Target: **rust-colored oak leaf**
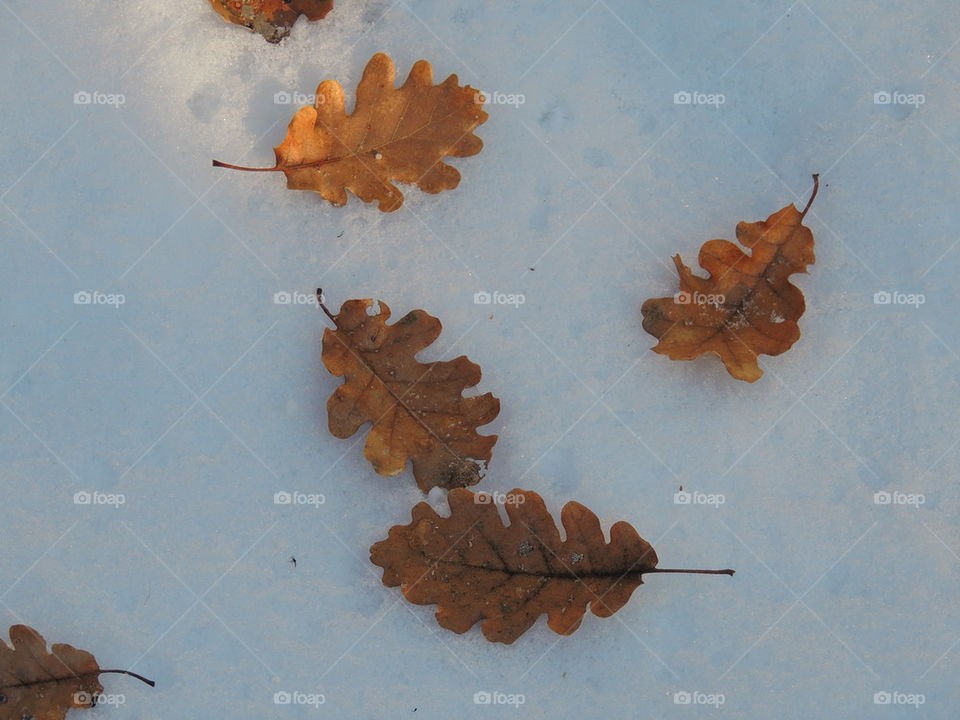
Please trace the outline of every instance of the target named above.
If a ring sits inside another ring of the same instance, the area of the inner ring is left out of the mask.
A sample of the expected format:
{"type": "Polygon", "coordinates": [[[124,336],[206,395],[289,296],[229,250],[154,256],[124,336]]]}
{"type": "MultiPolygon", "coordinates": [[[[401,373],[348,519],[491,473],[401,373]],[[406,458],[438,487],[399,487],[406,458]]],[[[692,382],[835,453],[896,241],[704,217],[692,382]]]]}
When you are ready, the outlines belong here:
{"type": "Polygon", "coordinates": [[[289,124],[287,136],[275,149],[276,165],[272,168],[249,168],[213,161],[214,166],[248,171],[285,172],[289,189],[312,190],[336,206],[347,204],[347,189],[365,202],[377,201],[380,211],[391,212],[403,205],[403,194],[392,182],[413,183],[428,194],[456,188],[461,178],[457,169],[442,162],[446,156],[465,157],[479,153],[484,144],[472,131],[489,117],[482,107],[484,95],[470,86],[460,86],[456,75],[451,75],[440,84],[433,84],[431,64],[423,59],[415,63],[402,87],[394,87],[395,67],[388,55],[379,52],[368,62],[356,92],[354,113],[346,115],[344,89],[337,81],[325,80],[317,87],[315,104],[299,109],[289,124]]]}
{"type": "Polygon", "coordinates": [[[130,671],[101,669],[93,655],[66,644],[54,644],[48,653],[45,639],[36,631],[26,625],[14,625],[8,630],[12,648],[0,639],[0,720],[64,720],[69,709],[93,707],[103,690],[98,677],[105,673],[119,673],[131,675],[153,687],[153,682],[130,671]]]}
{"type": "Polygon", "coordinates": [[[768,217],[766,221],[737,223],[736,239],[752,252],[747,254],[734,244],[720,238],[702,244],[698,259],[700,266],[709,273],[708,279],[694,275],[677,254],[673,258],[679,277],[679,292],[672,297],[649,299],[642,305],[643,329],[660,340],[653,350],[676,360],[692,360],[707,352],[719,355],[732,377],[749,382],[757,381],[763,373],[758,364],[759,354],[778,355],[789,349],[801,335],[797,322],[805,310],[804,294],[788,280],[792,274],[806,272],[807,266],[814,263],[814,237],[802,222],[816,195],[819,183],[818,175],[814,175],[814,189],[803,212],[791,204],[768,217]]]}
{"type": "Polygon", "coordinates": [[[481,620],[483,635],[491,642],[512,643],[536,622],[541,613],[548,615],[548,626],[558,634],[571,635],[579,626],[588,606],[597,617],[608,617],[625,605],[645,574],[658,573],[734,574],[733,570],[680,570],[656,568],[658,558],[652,546],[626,521],[613,524],[608,544],[596,514],[577,502],[567,502],[560,515],[567,539],[563,540],[541,497],[534,492],[516,489],[503,496],[510,524],[504,525],[491,495],[473,493],[465,489],[453,489],[448,494],[450,517],[442,517],[423,501],[413,508],[411,524],[391,528],[386,539],[371,546],[371,562],[383,568],[383,583],[388,587],[400,586],[405,598],[414,604],[437,604],[436,618],[441,626],[461,634],[481,620]]]}
{"type": "Polygon", "coordinates": [[[494,420],[499,413],[500,401],[489,393],[473,397],[462,397],[462,390],[479,384],[482,369],[462,355],[450,361],[420,363],[414,356],[436,340],[442,329],[440,321],[422,310],[413,310],[392,325],[386,325],[391,311],[385,303],[379,301],[379,311],[370,315],[376,304],[370,299],[346,301],[335,316],[321,302],[321,306],[337,328],[324,330],[321,359],[332,374],[346,378],[327,402],[330,433],[339,438],[349,438],[365,423],[373,423],[366,441],[365,456],[380,475],[392,476],[400,474],[411,459],[415,479],[424,493],[433,487],[452,488],[475,484],[480,481],[498,436],[480,436],[475,429],[494,420]]]}
{"type": "Polygon", "coordinates": [[[291,29],[300,15],[306,16],[308,20],[313,21],[324,18],[333,8],[334,0],[208,0],[214,10],[229,22],[244,26],[260,34],[271,43],[277,43],[289,34],[291,29]]]}

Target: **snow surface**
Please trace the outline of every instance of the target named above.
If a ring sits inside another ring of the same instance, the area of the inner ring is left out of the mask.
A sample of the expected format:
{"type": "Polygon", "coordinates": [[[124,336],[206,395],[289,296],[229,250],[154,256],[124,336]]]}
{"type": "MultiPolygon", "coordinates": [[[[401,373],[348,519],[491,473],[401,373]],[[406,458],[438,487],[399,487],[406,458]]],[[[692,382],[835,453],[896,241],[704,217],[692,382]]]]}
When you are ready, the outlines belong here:
{"type": "Polygon", "coordinates": [[[108,692],[125,694],[123,707],[101,706],[88,717],[159,718],[663,718],[956,717],[960,661],[958,358],[960,6],[949,0],[759,2],[345,0],[321,23],[299,22],[279,47],[224,21],[203,0],[47,3],[0,0],[2,267],[0,612],[4,623],[27,622],[49,638],[92,650],[103,665],[137,670],[158,681],[155,691],[120,676],[106,677],[108,692]],[[422,498],[409,473],[389,480],[372,473],[355,439],[338,441],[326,431],[325,401],[338,383],[318,362],[323,317],[313,306],[274,304],[276,291],[309,293],[320,284],[334,308],[350,297],[380,297],[399,316],[420,307],[442,318],[445,331],[423,359],[467,354],[485,371],[479,390],[502,398],[502,414],[484,431],[501,434],[483,490],[526,488],[542,493],[552,511],[577,498],[609,524],[626,519],[655,545],[663,567],[737,568],[735,578],[656,575],[611,619],[588,618],[572,637],[555,636],[542,621],[512,646],[490,645],[476,628],[460,637],[436,626],[432,608],[409,605],[382,583],[366,552],[422,498]],[[309,193],[286,191],[281,176],[218,171],[210,160],[269,166],[294,107],[273,102],[276,92],[310,93],[323,78],[337,78],[351,94],[369,56],[381,49],[395,57],[401,79],[419,57],[485,91],[524,95],[524,104],[491,106],[481,155],[452,161],[464,174],[459,189],[433,197],[407,187],[405,207],[387,216],[353,198],[338,210],[309,193]],[[714,356],[682,364],[648,352],[654,340],[640,328],[640,303],[676,290],[672,253],[693,264],[701,243],[806,197],[816,170],[823,186],[808,221],[817,238],[817,264],[797,280],[808,300],[801,339],[786,355],[764,359],[765,376],[753,386],[731,379],[714,356]],[[275,505],[273,495],[282,490],[324,494],[324,505],[275,505]],[[725,497],[721,506],[674,503],[678,486],[725,497]],[[481,290],[524,294],[522,306],[473,304],[481,290]],[[74,504],[81,491],[124,495],[123,506],[74,504]],[[274,694],[322,693],[323,705],[275,705],[274,694]],[[674,93],[723,94],[722,106],[675,104],[674,93]],[[873,303],[880,291],[923,294],[924,305],[873,303]],[[475,704],[482,691],[524,695],[522,706],[475,704]],[[123,296],[124,304],[74,304],[81,291],[123,296]],[[923,504],[876,504],[875,493],[896,491],[923,504]],[[75,104],[77,92],[99,93],[96,104],[75,104]],[[874,704],[877,692],[899,693],[888,706],[874,704]],[[874,103],[883,90],[905,102],[874,103]]]}

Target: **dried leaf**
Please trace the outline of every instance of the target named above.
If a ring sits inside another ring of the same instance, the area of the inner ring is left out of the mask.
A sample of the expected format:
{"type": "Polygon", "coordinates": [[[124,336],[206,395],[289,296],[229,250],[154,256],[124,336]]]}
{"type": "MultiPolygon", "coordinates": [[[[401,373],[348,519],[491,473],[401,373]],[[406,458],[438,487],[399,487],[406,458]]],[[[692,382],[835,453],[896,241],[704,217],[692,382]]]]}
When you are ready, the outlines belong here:
{"type": "Polygon", "coordinates": [[[214,10],[229,22],[244,26],[260,34],[271,43],[277,43],[289,34],[291,29],[300,15],[304,15],[311,21],[322,19],[332,10],[335,0],[208,0],[214,10]]]}
{"type": "Polygon", "coordinates": [[[710,352],[720,356],[731,376],[752,383],[763,375],[757,361],[759,354],[777,355],[787,351],[800,336],[798,321],[806,308],[801,290],[788,281],[791,274],[803,272],[815,261],[813,234],[802,222],[816,195],[819,184],[818,175],[814,175],[814,189],[804,210],[800,211],[792,204],[773,214],[765,221],[737,224],[736,231],[737,240],[752,251],[749,255],[732,243],[719,238],[702,244],[698,261],[711,277],[703,278],[693,274],[676,254],[673,259],[679,275],[679,292],[671,298],[648,299],[642,306],[643,328],[661,341],[652,349],[675,360],[691,360],[710,352]]]}
{"type": "Polygon", "coordinates": [[[367,311],[376,307],[373,299],[347,300],[335,316],[321,302],[321,306],[337,328],[324,331],[322,359],[330,373],[346,378],[327,403],[330,432],[338,438],[349,438],[366,422],[373,423],[366,442],[365,455],[380,475],[399,475],[411,459],[414,476],[421,489],[461,487],[478,483],[498,436],[480,436],[475,429],[492,421],[499,413],[500,401],[489,393],[474,397],[462,397],[462,391],[480,383],[481,369],[465,357],[425,364],[417,361],[415,355],[435,341],[442,329],[440,321],[422,310],[413,310],[391,326],[386,324],[391,310],[382,301],[375,315],[367,311]]]}
{"type": "Polygon", "coordinates": [[[565,504],[560,515],[567,539],[563,541],[539,494],[517,489],[504,496],[510,524],[505,527],[491,496],[457,488],[448,493],[450,518],[441,517],[424,501],[413,507],[411,524],[391,528],[387,539],[371,546],[371,561],[384,569],[383,583],[391,587],[399,585],[407,600],[416,604],[437,604],[436,618],[441,626],[461,634],[483,619],[482,632],[489,641],[511,643],[534,624],[541,614],[548,614],[548,627],[560,634],[571,634],[579,627],[588,605],[596,617],[608,617],[624,606],[647,573],[734,574],[733,570],[676,570],[655,568],[658,560],[654,549],[626,522],[616,522],[610,529],[610,544],[606,542],[597,516],[576,501],[565,504]]]}
{"type": "Polygon", "coordinates": [[[276,164],[274,168],[249,168],[213,161],[214,166],[251,171],[284,171],[289,189],[313,190],[338,207],[347,203],[347,189],[365,202],[377,201],[380,211],[391,212],[403,205],[403,194],[391,181],[415,184],[428,194],[456,188],[461,178],[457,169],[441,161],[447,156],[464,157],[479,153],[484,144],[472,131],[489,117],[482,109],[483,94],[468,86],[459,86],[456,74],[434,86],[430,62],[417,61],[402,88],[394,88],[395,67],[388,55],[379,52],[369,60],[356,93],[356,106],[351,116],[345,113],[344,88],[336,81],[326,80],[317,87],[315,105],[299,109],[289,125],[286,139],[275,148],[276,164]]]}
{"type": "Polygon", "coordinates": [[[13,649],[0,640],[0,720],[63,720],[70,708],[92,708],[103,690],[98,677],[104,673],[121,673],[133,676],[152,686],[153,682],[128,671],[101,669],[93,655],[66,644],[54,644],[48,653],[45,639],[32,628],[24,625],[14,625],[8,630],[13,649]]]}

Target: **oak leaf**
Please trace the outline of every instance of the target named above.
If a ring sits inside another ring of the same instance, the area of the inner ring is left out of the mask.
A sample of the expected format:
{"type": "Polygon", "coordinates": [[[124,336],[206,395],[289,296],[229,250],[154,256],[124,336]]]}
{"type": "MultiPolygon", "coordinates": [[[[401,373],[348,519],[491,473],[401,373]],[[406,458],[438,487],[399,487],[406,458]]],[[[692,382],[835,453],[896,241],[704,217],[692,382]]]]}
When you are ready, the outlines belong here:
{"type": "Polygon", "coordinates": [[[561,520],[567,539],[563,540],[541,497],[536,492],[515,489],[503,497],[510,523],[505,527],[491,495],[473,493],[463,488],[448,492],[449,517],[442,517],[423,501],[413,508],[411,524],[391,528],[386,539],[371,546],[371,561],[384,569],[382,582],[388,587],[400,586],[406,599],[415,604],[437,604],[436,618],[441,626],[461,634],[481,620],[483,635],[491,642],[512,643],[546,613],[550,629],[568,636],[579,627],[588,605],[596,617],[608,617],[624,606],[647,573],[734,574],[733,570],[677,570],[656,568],[658,560],[655,550],[626,521],[613,524],[607,544],[597,516],[578,502],[568,502],[561,511],[561,520]]]}
{"type": "Polygon", "coordinates": [[[778,355],[789,349],[801,336],[797,322],[806,308],[803,293],[788,280],[791,274],[804,272],[815,261],[813,234],[802,222],[817,193],[819,178],[814,174],[814,188],[806,207],[801,211],[791,204],[760,222],[740,222],[736,228],[737,240],[751,251],[748,255],[731,242],[721,239],[710,240],[702,245],[697,262],[709,273],[708,279],[694,275],[677,254],[673,258],[679,277],[679,291],[674,297],[649,299],[642,305],[643,329],[660,340],[653,350],[674,360],[692,360],[707,352],[719,355],[732,377],[752,383],[764,374],[757,363],[759,354],[778,355]]]}
{"type": "Polygon", "coordinates": [[[475,429],[496,419],[501,402],[489,393],[473,397],[462,397],[462,390],[479,384],[482,369],[462,355],[453,360],[421,363],[414,356],[435,341],[443,328],[438,319],[421,310],[413,310],[392,325],[385,323],[391,314],[388,306],[380,301],[378,313],[371,298],[345,301],[338,315],[333,315],[321,301],[321,307],[337,328],[324,330],[322,359],[329,372],[346,379],[327,401],[330,433],[339,438],[349,438],[366,422],[373,423],[366,440],[365,455],[380,475],[392,476],[400,474],[411,459],[415,479],[424,493],[433,487],[451,488],[474,484],[480,481],[498,436],[480,436],[475,429]]]}
{"type": "Polygon", "coordinates": [[[446,156],[465,157],[479,153],[484,144],[472,131],[489,117],[482,109],[483,94],[468,86],[460,86],[456,74],[434,86],[431,64],[423,59],[414,64],[403,87],[394,88],[395,67],[388,55],[379,52],[368,62],[356,92],[354,113],[346,114],[343,88],[337,81],[325,80],[317,87],[315,104],[299,109],[289,124],[287,136],[275,149],[276,165],[272,168],[249,168],[213,161],[214,166],[248,171],[285,172],[288,188],[314,191],[336,206],[347,204],[347,189],[365,202],[377,201],[380,211],[391,212],[403,205],[403,195],[392,181],[414,184],[429,194],[456,188],[461,178],[457,169],[442,162],[446,156]]]}
{"type": "Polygon", "coordinates": [[[333,8],[334,0],[208,0],[214,10],[229,22],[244,26],[260,34],[271,43],[277,43],[289,34],[291,29],[300,15],[306,16],[308,20],[313,21],[324,18],[333,8]]]}
{"type": "Polygon", "coordinates": [[[98,677],[105,673],[120,673],[130,675],[154,687],[154,682],[128,671],[101,669],[93,655],[66,644],[54,644],[48,653],[45,639],[36,631],[26,625],[15,625],[8,629],[12,648],[0,640],[0,720],[21,720],[26,717],[35,720],[64,720],[69,709],[93,707],[103,690],[98,677]]]}

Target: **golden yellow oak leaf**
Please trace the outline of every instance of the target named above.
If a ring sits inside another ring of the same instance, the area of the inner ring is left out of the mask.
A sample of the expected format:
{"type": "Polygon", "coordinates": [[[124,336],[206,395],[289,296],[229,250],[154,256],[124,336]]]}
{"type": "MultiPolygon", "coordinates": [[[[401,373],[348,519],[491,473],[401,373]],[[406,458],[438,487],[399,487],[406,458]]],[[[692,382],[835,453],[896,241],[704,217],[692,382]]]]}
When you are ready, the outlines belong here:
{"type": "Polygon", "coordinates": [[[300,15],[304,15],[311,21],[322,19],[332,10],[335,0],[209,0],[212,8],[228,22],[240,25],[260,34],[269,42],[276,43],[289,35],[291,29],[300,15]]]}
{"type": "Polygon", "coordinates": [[[289,189],[313,190],[338,207],[347,203],[347,190],[366,202],[377,202],[380,210],[388,213],[401,207],[404,197],[394,182],[413,184],[429,194],[456,188],[461,178],[457,169],[444,163],[443,158],[472,156],[480,152],[484,144],[472,131],[489,117],[482,108],[483,94],[471,87],[459,85],[457,75],[451,75],[440,84],[433,84],[431,64],[424,60],[417,61],[401,88],[394,87],[395,66],[387,54],[379,53],[370,58],[357,89],[354,113],[346,114],[344,89],[337,81],[327,80],[318,85],[315,104],[299,109],[289,124],[287,136],[275,149],[276,165],[272,168],[248,168],[215,161],[214,166],[251,171],[284,171],[289,189]]]}

